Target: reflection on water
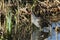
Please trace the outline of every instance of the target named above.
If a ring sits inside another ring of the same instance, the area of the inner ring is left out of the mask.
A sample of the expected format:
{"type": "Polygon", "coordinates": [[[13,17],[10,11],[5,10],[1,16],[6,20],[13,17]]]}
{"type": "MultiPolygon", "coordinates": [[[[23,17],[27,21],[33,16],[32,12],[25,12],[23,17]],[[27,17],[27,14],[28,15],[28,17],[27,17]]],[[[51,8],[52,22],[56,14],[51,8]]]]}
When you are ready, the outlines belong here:
{"type": "MultiPolygon", "coordinates": [[[[55,28],[58,24],[58,27],[60,27],[60,21],[58,22],[52,22],[52,31],[52,35],[47,38],[47,40],[56,40],[56,33],[54,29],[53,28],[54,26],[55,28]]],[[[38,31],[40,30],[36,30],[34,33],[33,31],[32,40],[38,40],[39,37],[38,36],[40,32],[38,31]]],[[[60,40],[60,32],[58,35],[58,40],[60,40]]]]}
{"type": "MultiPolygon", "coordinates": [[[[51,38],[49,37],[48,36],[48,40],[56,40],[56,33],[54,29],[52,29],[52,37],[51,38]]],[[[53,22],[52,24],[52,28],[57,26],[60,27],[60,21],[58,22],[53,22]]],[[[58,40],[60,40],[60,33],[58,33],[58,40]]]]}

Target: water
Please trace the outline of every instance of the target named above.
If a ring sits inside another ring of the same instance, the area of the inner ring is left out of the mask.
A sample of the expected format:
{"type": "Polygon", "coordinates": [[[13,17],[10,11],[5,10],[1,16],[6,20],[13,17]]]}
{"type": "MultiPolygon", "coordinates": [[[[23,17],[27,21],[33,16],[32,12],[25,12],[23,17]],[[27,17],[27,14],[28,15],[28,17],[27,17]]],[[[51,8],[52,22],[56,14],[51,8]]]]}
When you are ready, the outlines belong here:
{"type": "MultiPolygon", "coordinates": [[[[48,37],[48,40],[56,40],[56,34],[55,30],[53,28],[52,30],[52,37],[50,37],[52,38],[48,37]]],[[[52,22],[52,28],[57,26],[60,27],[60,21],[56,22],[52,22]]],[[[58,40],[60,40],[60,32],[57,36],[58,36],[58,40]]]]}

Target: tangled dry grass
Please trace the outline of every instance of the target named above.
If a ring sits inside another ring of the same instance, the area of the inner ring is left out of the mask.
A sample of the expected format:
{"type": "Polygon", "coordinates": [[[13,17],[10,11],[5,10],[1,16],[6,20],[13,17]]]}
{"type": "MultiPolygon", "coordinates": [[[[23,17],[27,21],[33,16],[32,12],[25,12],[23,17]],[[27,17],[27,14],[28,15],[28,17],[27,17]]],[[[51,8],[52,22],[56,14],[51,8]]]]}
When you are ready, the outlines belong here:
{"type": "MultiPolygon", "coordinates": [[[[40,10],[41,15],[43,15],[45,17],[46,16],[47,18],[46,19],[51,18],[52,21],[52,19],[55,20],[56,18],[58,18],[58,20],[60,20],[60,16],[57,16],[57,15],[60,15],[60,7],[59,6],[60,6],[60,2],[59,1],[54,1],[54,3],[51,2],[48,2],[48,1],[43,1],[43,2],[39,1],[35,3],[35,1],[33,1],[31,2],[31,1],[29,2],[27,1],[28,3],[24,2],[24,3],[21,3],[21,0],[19,1],[19,0],[17,1],[18,0],[10,1],[10,0],[8,0],[8,2],[4,0],[2,0],[0,1],[0,19],[2,19],[0,20],[0,24],[1,26],[0,26],[0,38],[1,40],[6,40],[7,39],[7,40],[31,40],[31,34],[34,29],[37,29],[35,27],[31,27],[31,12],[33,8],[33,10],[36,10],[34,8],[36,4],[38,3],[41,9],[40,10]],[[46,13],[52,13],[52,14],[47,14],[48,16],[46,16],[46,13]],[[53,16],[51,17],[51,15],[53,16]],[[25,3],[26,3],[26,4],[25,3]],[[27,4],[27,5],[26,5],[27,4]],[[44,15],[45,15],[45,16],[44,15]],[[56,17],[56,18],[55,18],[56,17]]],[[[37,9],[36,9],[37,10],[37,9]]],[[[35,12],[35,11],[34,11],[35,12]]],[[[36,14],[37,15],[37,14],[36,14]]]]}

